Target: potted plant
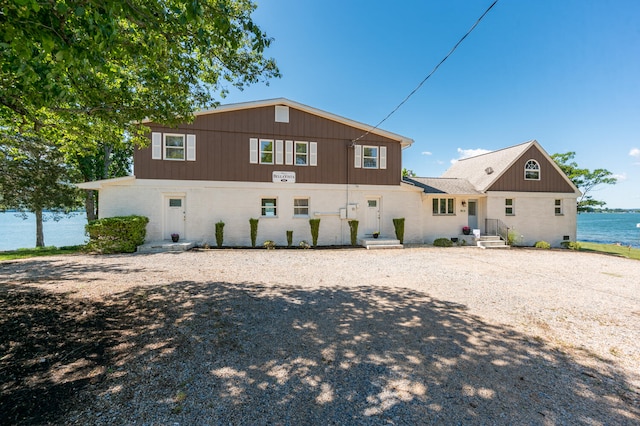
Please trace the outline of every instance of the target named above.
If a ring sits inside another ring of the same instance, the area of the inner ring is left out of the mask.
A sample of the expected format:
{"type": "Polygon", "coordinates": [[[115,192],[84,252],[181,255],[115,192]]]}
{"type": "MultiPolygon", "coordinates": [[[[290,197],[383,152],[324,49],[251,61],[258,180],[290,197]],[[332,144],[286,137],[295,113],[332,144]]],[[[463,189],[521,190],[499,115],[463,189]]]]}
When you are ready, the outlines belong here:
{"type": "Polygon", "coordinates": [[[179,234],[175,233],[172,233],[171,236],[171,238],[174,243],[179,241],[179,236],[180,238],[179,234]]]}
{"type": "Polygon", "coordinates": [[[462,229],[463,234],[466,235],[470,235],[471,230],[470,227],[466,226],[465,225],[462,229]]]}
{"type": "Polygon", "coordinates": [[[378,238],[380,233],[377,231],[372,234],[372,235],[374,239],[377,239],[378,238]]]}

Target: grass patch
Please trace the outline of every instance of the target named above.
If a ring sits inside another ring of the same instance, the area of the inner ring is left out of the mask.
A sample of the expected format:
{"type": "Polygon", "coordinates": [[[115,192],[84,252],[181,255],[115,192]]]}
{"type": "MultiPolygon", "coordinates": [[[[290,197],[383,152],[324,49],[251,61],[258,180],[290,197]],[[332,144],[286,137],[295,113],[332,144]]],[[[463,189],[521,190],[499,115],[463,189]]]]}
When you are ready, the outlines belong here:
{"type": "Polygon", "coordinates": [[[637,260],[640,260],[640,249],[636,248],[630,248],[627,246],[620,246],[613,244],[602,244],[587,242],[580,242],[580,251],[594,252],[598,252],[602,253],[615,255],[637,260]]]}
{"type": "Polygon", "coordinates": [[[76,246],[65,246],[60,248],[53,246],[38,248],[25,248],[8,251],[0,251],[0,261],[20,259],[42,256],[46,256],[66,254],[73,254],[81,252],[85,246],[81,245],[76,246]]]}

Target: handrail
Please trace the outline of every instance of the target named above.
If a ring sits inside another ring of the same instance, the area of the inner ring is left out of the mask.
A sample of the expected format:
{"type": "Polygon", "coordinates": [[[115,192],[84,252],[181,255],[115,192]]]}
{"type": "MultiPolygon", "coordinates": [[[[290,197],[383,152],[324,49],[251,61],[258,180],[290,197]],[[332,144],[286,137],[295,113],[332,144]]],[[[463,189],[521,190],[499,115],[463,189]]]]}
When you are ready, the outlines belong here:
{"type": "Polygon", "coordinates": [[[509,227],[505,223],[499,219],[485,219],[485,231],[486,235],[499,236],[508,244],[509,227]]]}

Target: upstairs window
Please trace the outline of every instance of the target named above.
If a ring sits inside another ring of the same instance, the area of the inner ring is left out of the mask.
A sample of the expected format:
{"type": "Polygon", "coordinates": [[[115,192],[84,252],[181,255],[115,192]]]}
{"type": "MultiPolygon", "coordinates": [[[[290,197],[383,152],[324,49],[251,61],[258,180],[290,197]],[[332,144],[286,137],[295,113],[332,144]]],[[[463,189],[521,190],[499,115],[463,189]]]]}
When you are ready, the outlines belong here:
{"type": "Polygon", "coordinates": [[[376,169],[378,168],[378,147],[370,146],[363,146],[363,156],[362,160],[363,168],[367,168],[376,169]]]}
{"type": "Polygon", "coordinates": [[[260,140],[260,164],[273,164],[274,150],[274,140],[260,140]]]}
{"type": "Polygon", "coordinates": [[[525,165],[525,180],[540,180],[540,167],[537,161],[533,160],[528,160],[526,164],[525,165]]]}
{"type": "Polygon", "coordinates": [[[185,135],[175,134],[164,134],[164,159],[171,160],[185,160],[185,135]]]}
{"type": "Polygon", "coordinates": [[[434,198],[432,201],[432,211],[433,215],[455,215],[455,202],[454,198],[434,198]]]}
{"type": "Polygon", "coordinates": [[[308,142],[299,142],[295,141],[295,165],[308,165],[308,142]]]}

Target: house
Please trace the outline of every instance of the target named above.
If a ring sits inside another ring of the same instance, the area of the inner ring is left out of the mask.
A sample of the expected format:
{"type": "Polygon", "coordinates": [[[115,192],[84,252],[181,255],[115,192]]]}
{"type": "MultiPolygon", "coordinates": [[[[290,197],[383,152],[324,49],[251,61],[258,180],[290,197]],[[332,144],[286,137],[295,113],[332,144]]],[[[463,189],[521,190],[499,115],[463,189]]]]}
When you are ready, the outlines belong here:
{"type": "Polygon", "coordinates": [[[522,144],[457,161],[440,178],[405,178],[404,181],[423,189],[424,238],[426,242],[435,238],[457,235],[462,226],[480,230],[481,234],[500,235],[507,239],[507,229],[516,244],[528,246],[533,245],[538,241],[545,241],[558,248],[563,241],[575,241],[577,222],[577,197],[581,193],[537,142],[533,140],[522,144]]]}
{"type": "Polygon", "coordinates": [[[309,218],[321,218],[318,245],[341,245],[350,243],[349,219],[358,219],[360,238],[380,231],[382,236],[394,236],[393,218],[406,217],[405,242],[421,242],[420,189],[401,183],[401,151],[414,143],[411,139],[285,99],[270,100],[228,105],[196,113],[194,122],[172,128],[149,122],[145,123],[151,130],[149,147],[136,150],[134,154],[134,176],[80,184],[81,188],[99,190],[101,217],[137,214],[149,217],[147,241],[168,240],[173,232],[182,238],[203,243],[215,241],[215,222],[224,221],[224,245],[250,246],[249,218],[259,218],[257,242],[272,240],[279,245],[286,245],[286,230],[293,230],[294,245],[303,240],[311,241],[309,218]]]}
{"type": "Polygon", "coordinates": [[[350,243],[349,220],[359,220],[358,238],[370,237],[377,231],[384,237],[394,238],[393,218],[405,218],[405,243],[431,243],[436,237],[457,237],[465,225],[484,233],[498,233],[496,227],[505,226],[517,231],[524,245],[543,239],[557,246],[564,240],[575,240],[577,190],[535,141],[457,162],[440,178],[402,178],[402,152],[413,143],[412,139],[285,99],[281,98],[222,106],[196,113],[194,121],[172,128],[148,121],[150,145],[134,152],[134,176],[78,184],[80,188],[99,190],[101,217],[136,214],[149,217],[147,241],[168,240],[174,232],[183,239],[210,244],[215,241],[215,222],[224,221],[224,245],[247,246],[251,244],[249,218],[259,218],[257,242],[272,240],[278,245],[286,245],[286,231],[293,231],[294,244],[311,240],[309,218],[321,218],[318,245],[342,245],[350,243]]]}

